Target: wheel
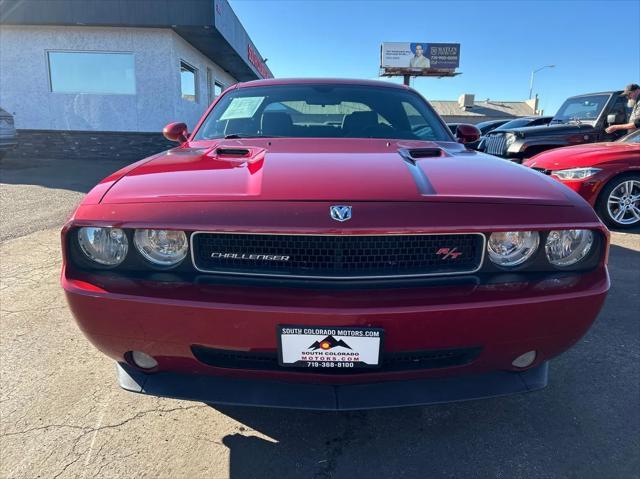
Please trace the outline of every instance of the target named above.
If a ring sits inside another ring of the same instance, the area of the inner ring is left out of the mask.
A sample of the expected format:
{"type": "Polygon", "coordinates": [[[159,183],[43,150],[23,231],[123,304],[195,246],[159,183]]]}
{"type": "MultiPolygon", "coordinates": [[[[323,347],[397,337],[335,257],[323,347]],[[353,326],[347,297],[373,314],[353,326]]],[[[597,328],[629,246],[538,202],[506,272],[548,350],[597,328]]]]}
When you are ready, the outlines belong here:
{"type": "Polygon", "coordinates": [[[640,226],[640,175],[633,174],[615,178],[605,185],[598,200],[597,207],[597,212],[605,223],[609,226],[615,228],[631,228],[636,226],[640,226]]]}

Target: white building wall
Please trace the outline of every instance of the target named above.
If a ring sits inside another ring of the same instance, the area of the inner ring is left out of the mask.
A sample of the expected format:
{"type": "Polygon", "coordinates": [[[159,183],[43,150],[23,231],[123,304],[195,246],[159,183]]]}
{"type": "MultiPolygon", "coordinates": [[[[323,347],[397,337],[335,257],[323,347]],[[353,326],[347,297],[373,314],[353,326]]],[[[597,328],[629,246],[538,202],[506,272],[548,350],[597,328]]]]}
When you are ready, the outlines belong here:
{"type": "Polygon", "coordinates": [[[102,27],[55,27],[2,25],[0,29],[0,107],[15,114],[16,128],[21,129],[158,132],[170,121],[185,121],[191,130],[208,105],[207,68],[211,69],[215,79],[227,86],[237,81],[170,29],[102,27]],[[69,51],[126,52],[134,54],[136,95],[57,93],[50,90],[47,51],[69,51]],[[180,63],[182,59],[198,69],[197,103],[182,99],[180,85],[180,63]]]}
{"type": "Polygon", "coordinates": [[[171,70],[177,86],[174,92],[177,95],[175,103],[175,111],[174,118],[180,121],[185,121],[191,131],[206,109],[209,105],[207,81],[207,68],[211,69],[214,81],[218,81],[226,87],[237,82],[234,78],[227,73],[220,67],[212,62],[198,50],[192,47],[188,42],[178,35],[173,32],[173,64],[171,70]],[[196,103],[182,99],[180,89],[180,61],[182,60],[197,68],[197,90],[196,95],[197,99],[196,103]]]}

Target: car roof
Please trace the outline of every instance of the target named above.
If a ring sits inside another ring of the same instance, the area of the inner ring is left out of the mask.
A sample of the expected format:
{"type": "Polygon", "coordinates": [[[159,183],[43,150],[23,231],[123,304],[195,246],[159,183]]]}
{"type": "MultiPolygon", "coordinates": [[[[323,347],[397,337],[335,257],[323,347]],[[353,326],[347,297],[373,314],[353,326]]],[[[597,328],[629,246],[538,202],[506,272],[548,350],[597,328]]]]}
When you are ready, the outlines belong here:
{"type": "Polygon", "coordinates": [[[617,140],[615,141],[618,142],[624,142],[629,139],[634,138],[639,135],[640,135],[640,129],[638,129],[631,131],[631,132],[624,135],[617,140]]]}
{"type": "Polygon", "coordinates": [[[393,83],[388,81],[373,80],[353,79],[327,78],[273,78],[271,79],[265,79],[249,81],[236,84],[238,88],[280,85],[330,84],[352,85],[378,87],[383,87],[401,89],[410,89],[410,87],[400,84],[393,83]]]}
{"type": "Polygon", "coordinates": [[[552,116],[545,115],[543,116],[528,116],[512,118],[513,119],[508,120],[508,122],[519,120],[524,120],[533,121],[541,119],[551,119],[554,117],[552,116]]]}
{"type": "Polygon", "coordinates": [[[618,94],[618,95],[622,93],[622,90],[618,90],[614,91],[608,91],[589,93],[581,94],[570,97],[568,98],[574,98],[587,96],[600,95],[612,95],[618,94]]]}
{"type": "Polygon", "coordinates": [[[489,124],[502,122],[506,122],[519,118],[517,117],[512,117],[514,118],[495,119],[489,120],[485,120],[477,124],[483,123],[481,124],[489,124]]]}

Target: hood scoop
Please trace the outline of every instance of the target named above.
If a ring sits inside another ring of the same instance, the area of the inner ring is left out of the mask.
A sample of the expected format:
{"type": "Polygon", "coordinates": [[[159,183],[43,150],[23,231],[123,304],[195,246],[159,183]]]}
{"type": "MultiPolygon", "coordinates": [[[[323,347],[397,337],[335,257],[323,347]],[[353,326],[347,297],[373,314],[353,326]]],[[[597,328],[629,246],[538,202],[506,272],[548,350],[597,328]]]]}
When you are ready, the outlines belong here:
{"type": "Polygon", "coordinates": [[[245,157],[250,156],[251,152],[248,148],[216,148],[215,153],[219,156],[245,157]]]}
{"type": "Polygon", "coordinates": [[[248,146],[250,147],[233,147],[215,146],[205,152],[203,156],[214,160],[232,163],[238,165],[246,163],[251,164],[257,163],[263,160],[267,151],[265,148],[248,146]]]}
{"type": "Polygon", "coordinates": [[[428,148],[399,148],[398,151],[399,154],[404,160],[413,164],[419,159],[445,156],[444,150],[440,148],[434,147],[430,147],[428,148]]]}

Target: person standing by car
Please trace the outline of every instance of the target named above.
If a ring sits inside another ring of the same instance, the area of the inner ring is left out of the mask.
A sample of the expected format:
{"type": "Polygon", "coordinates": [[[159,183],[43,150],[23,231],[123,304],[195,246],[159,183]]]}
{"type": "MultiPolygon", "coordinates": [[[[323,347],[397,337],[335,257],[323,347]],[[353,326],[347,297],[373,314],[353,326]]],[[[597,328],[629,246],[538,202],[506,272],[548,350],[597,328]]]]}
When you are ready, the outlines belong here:
{"type": "Polygon", "coordinates": [[[625,88],[621,95],[628,98],[627,106],[633,109],[627,123],[623,124],[609,126],[605,131],[609,134],[616,131],[625,130],[632,131],[638,127],[638,120],[640,120],[640,103],[637,98],[640,97],[640,86],[637,84],[628,84],[625,88]]]}

